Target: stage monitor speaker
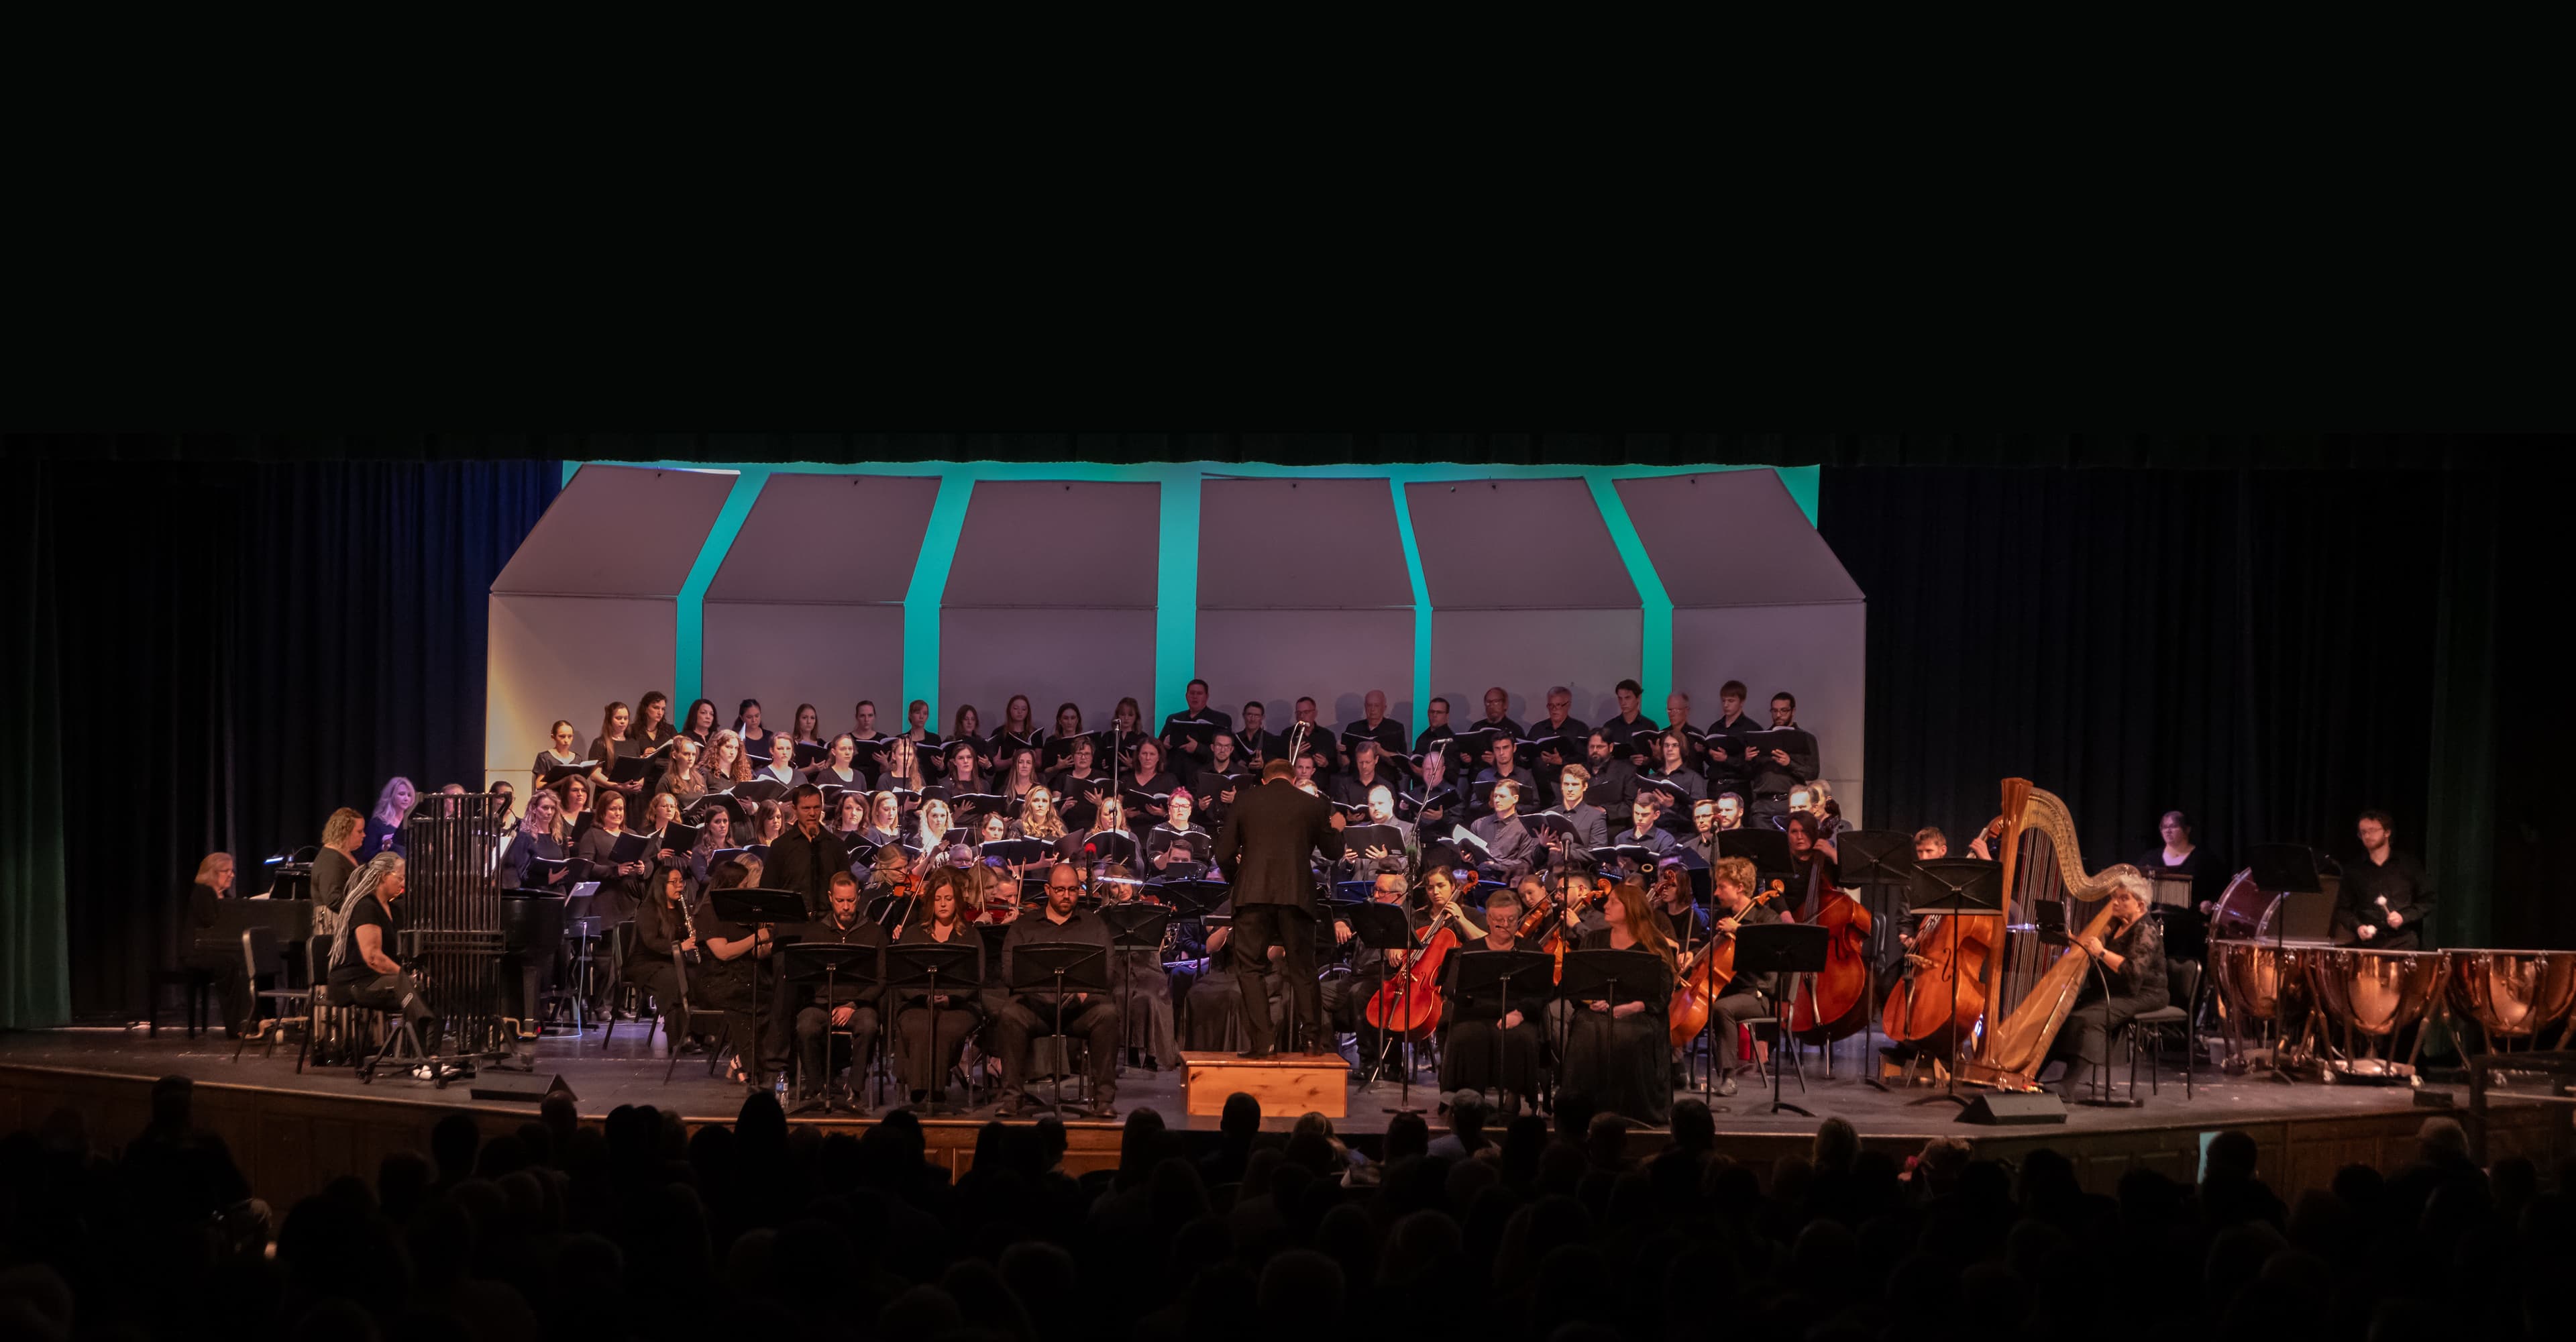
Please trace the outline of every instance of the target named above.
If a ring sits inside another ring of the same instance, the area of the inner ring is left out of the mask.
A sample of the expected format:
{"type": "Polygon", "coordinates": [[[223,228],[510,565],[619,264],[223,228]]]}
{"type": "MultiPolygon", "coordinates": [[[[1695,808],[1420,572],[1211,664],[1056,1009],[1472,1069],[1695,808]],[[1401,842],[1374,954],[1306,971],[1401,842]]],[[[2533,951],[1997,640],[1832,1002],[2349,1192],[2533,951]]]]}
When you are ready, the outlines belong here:
{"type": "Polygon", "coordinates": [[[1961,1112],[1960,1122],[1987,1125],[2016,1125],[2061,1124],[2067,1122],[2067,1112],[2060,1098],[2048,1093],[1998,1093],[1981,1094],[1961,1112]]]}

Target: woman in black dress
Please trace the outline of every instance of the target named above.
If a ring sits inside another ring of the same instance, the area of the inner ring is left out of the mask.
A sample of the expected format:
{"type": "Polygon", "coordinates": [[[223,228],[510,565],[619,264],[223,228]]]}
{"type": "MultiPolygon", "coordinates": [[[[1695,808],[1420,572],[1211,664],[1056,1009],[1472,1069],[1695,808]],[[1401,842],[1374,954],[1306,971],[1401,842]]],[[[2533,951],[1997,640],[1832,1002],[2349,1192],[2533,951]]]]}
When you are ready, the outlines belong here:
{"type": "Polygon", "coordinates": [[[1645,892],[1633,883],[1621,883],[1601,903],[1604,925],[1579,937],[1577,950],[1647,950],[1659,963],[1660,971],[1637,983],[1619,982],[1617,1000],[1595,999],[1571,1004],[1564,1021],[1564,1088],[1590,1096],[1600,1112],[1614,1112],[1640,1123],[1661,1127],[1669,1121],[1673,1096],[1667,1014],[1676,959],[1673,943],[1657,927],[1645,892]]]}
{"type": "Polygon", "coordinates": [[[965,1046],[982,1025],[977,988],[985,977],[983,940],[967,920],[966,902],[960,891],[959,873],[943,869],[929,878],[929,896],[919,901],[915,917],[895,930],[896,945],[955,944],[973,948],[974,957],[956,992],[942,992],[934,998],[925,992],[908,993],[894,1004],[895,1060],[899,1081],[911,1103],[920,1103],[933,1088],[945,1090],[945,1079],[957,1065],[965,1046]]]}
{"type": "Polygon", "coordinates": [[[576,840],[575,855],[588,860],[591,876],[599,882],[597,896],[610,923],[632,916],[643,897],[642,877],[654,865],[644,857],[620,864],[612,860],[613,852],[626,827],[627,802],[621,792],[605,791],[593,813],[593,822],[576,840]]]}

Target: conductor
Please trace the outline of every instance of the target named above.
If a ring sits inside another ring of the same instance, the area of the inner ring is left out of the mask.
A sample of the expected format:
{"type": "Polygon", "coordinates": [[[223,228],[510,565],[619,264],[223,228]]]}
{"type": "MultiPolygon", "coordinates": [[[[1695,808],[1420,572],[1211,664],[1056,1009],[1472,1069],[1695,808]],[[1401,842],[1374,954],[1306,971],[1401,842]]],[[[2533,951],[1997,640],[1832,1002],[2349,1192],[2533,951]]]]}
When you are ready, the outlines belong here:
{"type": "Polygon", "coordinates": [[[1300,790],[1293,781],[1294,765],[1289,759],[1274,759],[1263,767],[1261,787],[1244,791],[1229,811],[1214,845],[1213,857],[1232,886],[1234,973],[1244,1000],[1243,1019],[1252,1045],[1239,1056],[1258,1059],[1279,1051],[1271,1022],[1264,973],[1274,969],[1286,975],[1290,1050],[1297,1048],[1300,1023],[1313,1030],[1323,1020],[1315,963],[1318,893],[1309,854],[1320,849],[1329,866],[1343,855],[1343,817],[1327,803],[1300,790]]]}

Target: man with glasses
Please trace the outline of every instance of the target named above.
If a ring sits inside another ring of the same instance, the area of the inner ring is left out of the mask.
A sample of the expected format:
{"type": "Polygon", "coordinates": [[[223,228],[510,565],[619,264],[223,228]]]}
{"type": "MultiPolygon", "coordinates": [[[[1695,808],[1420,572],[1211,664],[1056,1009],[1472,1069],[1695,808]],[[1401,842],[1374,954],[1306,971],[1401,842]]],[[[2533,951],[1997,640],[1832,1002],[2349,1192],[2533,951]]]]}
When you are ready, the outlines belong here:
{"type": "Polygon", "coordinates": [[[1115,994],[1069,990],[1060,997],[1050,988],[1012,988],[1017,952],[1033,945],[1075,944],[1099,948],[1098,960],[1086,964],[1087,977],[1106,982],[1114,936],[1099,914],[1076,908],[1084,889],[1080,868],[1070,862],[1057,862],[1050,870],[1042,908],[1021,913],[1002,942],[1000,1000],[990,1003],[994,1049],[1003,1066],[1003,1082],[996,1118],[1018,1118],[1025,1104],[1032,1038],[1059,1032],[1088,1041],[1089,1114],[1102,1118],[1114,1117],[1120,1016],[1115,994]]]}

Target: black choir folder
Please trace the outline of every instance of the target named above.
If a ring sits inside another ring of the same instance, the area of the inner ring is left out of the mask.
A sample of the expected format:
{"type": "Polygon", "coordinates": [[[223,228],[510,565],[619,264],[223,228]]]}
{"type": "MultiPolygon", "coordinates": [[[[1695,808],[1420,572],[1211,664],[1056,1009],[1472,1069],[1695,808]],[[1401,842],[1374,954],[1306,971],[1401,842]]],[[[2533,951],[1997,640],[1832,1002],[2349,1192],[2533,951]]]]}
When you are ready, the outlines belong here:
{"type": "Polygon", "coordinates": [[[1740,733],[1732,744],[1737,747],[1734,757],[1740,760],[1744,758],[1743,749],[1754,750],[1756,759],[1767,759],[1772,750],[1781,750],[1793,757],[1814,752],[1814,737],[1801,729],[1787,728],[1740,733]]]}
{"type": "Polygon", "coordinates": [[[585,759],[571,764],[551,765],[545,772],[541,785],[551,785],[567,777],[578,775],[586,776],[597,767],[598,761],[585,759]]]}

